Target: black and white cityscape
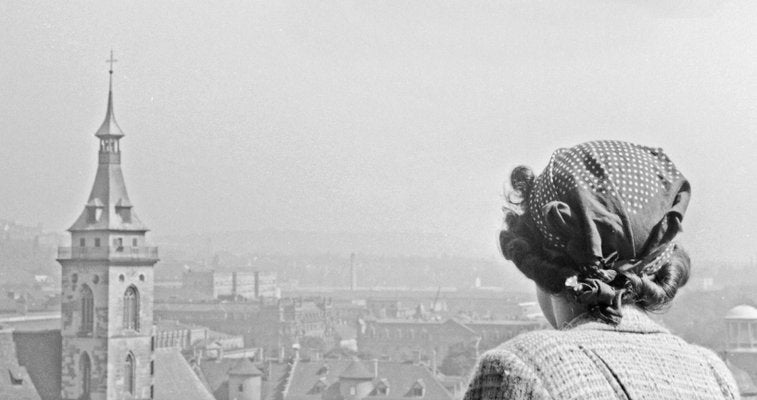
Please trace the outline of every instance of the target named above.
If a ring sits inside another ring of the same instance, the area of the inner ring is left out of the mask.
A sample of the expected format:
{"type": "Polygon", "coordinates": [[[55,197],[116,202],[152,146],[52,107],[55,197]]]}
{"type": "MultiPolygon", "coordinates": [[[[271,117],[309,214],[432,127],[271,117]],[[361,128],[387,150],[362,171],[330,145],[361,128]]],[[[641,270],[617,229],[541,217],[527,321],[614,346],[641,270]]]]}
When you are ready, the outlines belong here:
{"type": "Polygon", "coordinates": [[[665,148],[692,182],[693,194],[681,241],[692,256],[692,276],[671,307],[651,315],[657,322],[689,342],[714,350],[733,373],[743,398],[757,398],[757,214],[749,211],[757,192],[757,141],[757,4],[722,0],[545,2],[249,2],[23,3],[0,0],[0,291],[0,399],[37,400],[205,399],[225,400],[462,399],[479,355],[524,332],[550,328],[537,303],[533,284],[499,254],[498,240],[510,169],[525,163],[540,171],[555,148],[600,138],[638,142],[665,148]]]}

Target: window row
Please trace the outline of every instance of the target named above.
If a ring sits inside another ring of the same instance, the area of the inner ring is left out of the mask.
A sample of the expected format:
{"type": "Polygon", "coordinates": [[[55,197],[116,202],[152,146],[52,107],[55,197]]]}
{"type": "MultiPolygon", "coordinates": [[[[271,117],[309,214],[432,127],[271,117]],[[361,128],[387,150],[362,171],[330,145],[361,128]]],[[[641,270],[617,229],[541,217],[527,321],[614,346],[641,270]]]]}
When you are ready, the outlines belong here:
{"type": "MultiPolygon", "coordinates": [[[[123,325],[124,329],[128,329],[136,331],[140,330],[139,311],[140,304],[139,299],[139,293],[136,287],[132,285],[125,290],[122,300],[123,310],[123,325]]],[[[80,333],[87,335],[92,333],[94,329],[94,298],[93,293],[89,286],[85,284],[81,286],[80,293],[81,318],[80,333]]]]}
{"type": "Polygon", "coordinates": [[[398,329],[381,328],[369,327],[366,332],[368,337],[380,339],[430,339],[431,335],[425,328],[418,331],[415,329],[398,329]]]}
{"type": "MultiPolygon", "coordinates": [[[[92,384],[92,362],[87,352],[83,352],[79,359],[79,365],[81,396],[78,398],[88,400],[91,398],[92,384]]],[[[125,392],[134,396],[136,389],[136,359],[130,351],[127,355],[123,364],[124,388],[125,392]]],[[[150,373],[154,376],[154,365],[151,360],[150,367],[150,373]]],[[[151,386],[151,399],[153,395],[151,386]]]]}
{"type": "MultiPolygon", "coordinates": [[[[124,247],[124,238],[113,238],[112,245],[114,248],[119,249],[124,247]]],[[[86,238],[79,238],[79,247],[87,247],[87,242],[86,238]]],[[[101,238],[94,238],[93,241],[94,247],[101,247],[101,238]]],[[[139,242],[137,238],[132,238],[132,247],[138,247],[139,242]]]]}

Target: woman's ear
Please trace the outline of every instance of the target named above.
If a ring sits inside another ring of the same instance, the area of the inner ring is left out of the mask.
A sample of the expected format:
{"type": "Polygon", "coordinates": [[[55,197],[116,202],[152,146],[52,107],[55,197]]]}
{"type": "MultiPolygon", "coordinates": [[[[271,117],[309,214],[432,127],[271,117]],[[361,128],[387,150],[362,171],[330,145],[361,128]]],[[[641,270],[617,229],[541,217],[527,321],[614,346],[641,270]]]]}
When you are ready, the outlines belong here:
{"type": "Polygon", "coordinates": [[[547,320],[553,328],[557,328],[557,325],[553,309],[552,302],[552,297],[553,296],[537,285],[536,286],[536,290],[537,298],[538,302],[543,314],[547,320]]]}

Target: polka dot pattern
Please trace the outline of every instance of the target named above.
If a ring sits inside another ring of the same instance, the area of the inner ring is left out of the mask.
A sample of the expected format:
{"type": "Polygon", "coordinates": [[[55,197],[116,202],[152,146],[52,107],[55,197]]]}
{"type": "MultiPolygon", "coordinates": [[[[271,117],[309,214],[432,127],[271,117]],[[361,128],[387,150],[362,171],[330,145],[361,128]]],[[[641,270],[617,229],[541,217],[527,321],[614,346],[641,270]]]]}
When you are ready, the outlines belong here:
{"type": "Polygon", "coordinates": [[[553,153],[545,170],[536,178],[529,202],[529,210],[548,247],[560,250],[566,248],[568,239],[549,229],[541,212],[543,206],[553,201],[560,201],[570,204],[569,198],[579,192],[588,192],[597,197],[618,199],[627,215],[643,213],[650,201],[660,196],[670,188],[671,183],[681,178],[681,174],[661,149],[647,147],[620,141],[592,141],[567,149],[558,149],[553,153]]]}

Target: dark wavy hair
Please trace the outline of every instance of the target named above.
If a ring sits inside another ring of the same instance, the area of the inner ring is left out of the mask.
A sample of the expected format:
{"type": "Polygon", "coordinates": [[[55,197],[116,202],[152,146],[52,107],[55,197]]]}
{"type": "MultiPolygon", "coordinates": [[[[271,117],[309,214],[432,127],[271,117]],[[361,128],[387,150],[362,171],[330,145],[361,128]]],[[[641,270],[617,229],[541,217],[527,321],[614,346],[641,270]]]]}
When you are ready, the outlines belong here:
{"type": "MultiPolygon", "coordinates": [[[[529,211],[528,202],[535,179],[533,171],[524,165],[514,168],[510,177],[511,192],[507,194],[504,226],[499,235],[500,250],[505,258],[513,262],[522,273],[546,291],[555,294],[566,291],[566,279],[580,273],[582,269],[566,254],[546,249],[529,211]]],[[[669,259],[653,274],[638,273],[638,269],[616,269],[617,276],[610,282],[614,289],[622,290],[621,297],[624,304],[634,304],[643,310],[652,311],[664,309],[675,296],[679,288],[683,287],[688,280],[690,272],[690,259],[686,251],[679,244],[675,244],[669,259]]],[[[655,256],[663,251],[663,245],[648,252],[650,256],[655,256]]]]}

